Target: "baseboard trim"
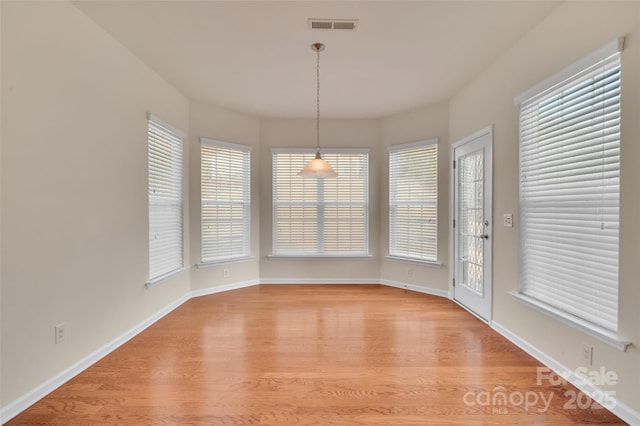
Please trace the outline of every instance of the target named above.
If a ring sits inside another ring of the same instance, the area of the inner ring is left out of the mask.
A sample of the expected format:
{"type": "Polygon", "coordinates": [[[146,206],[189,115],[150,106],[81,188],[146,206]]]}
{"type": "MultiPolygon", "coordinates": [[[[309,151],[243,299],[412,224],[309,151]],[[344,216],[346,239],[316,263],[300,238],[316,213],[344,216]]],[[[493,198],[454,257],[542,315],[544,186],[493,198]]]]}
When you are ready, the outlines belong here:
{"type": "Polygon", "coordinates": [[[398,281],[382,279],[383,280],[379,280],[380,284],[383,285],[392,287],[405,289],[421,293],[442,297],[449,298],[449,293],[446,291],[438,289],[400,282],[398,281]]]}
{"type": "Polygon", "coordinates": [[[315,285],[320,284],[329,284],[333,285],[346,284],[379,284],[379,279],[363,279],[341,278],[310,279],[292,278],[283,278],[281,279],[261,279],[260,284],[272,285],[273,284],[300,284],[304,285],[309,284],[315,285]]]}
{"type": "Polygon", "coordinates": [[[458,300],[452,298],[449,300],[451,300],[457,305],[475,317],[479,320],[488,325],[490,325],[490,321],[482,317],[466,306],[458,301],[458,300]]]}
{"type": "Polygon", "coordinates": [[[152,315],[134,327],[61,372],[7,405],[0,410],[0,422],[4,424],[53,391],[107,355],[115,350],[172,311],[190,299],[190,295],[186,294],[152,315]]]}
{"type": "MultiPolygon", "coordinates": [[[[577,375],[575,371],[571,370],[555,359],[549,356],[499,323],[492,321],[490,325],[497,332],[557,374],[572,384],[582,392],[596,400],[595,395],[602,395],[603,389],[600,388],[577,375]]],[[[615,401],[615,405],[610,411],[632,426],[640,426],[640,413],[613,397],[615,401]]]]}
{"type": "Polygon", "coordinates": [[[255,279],[241,282],[228,284],[206,288],[205,289],[193,290],[190,293],[191,298],[198,297],[234,290],[254,286],[260,284],[259,280],[255,279]]]}

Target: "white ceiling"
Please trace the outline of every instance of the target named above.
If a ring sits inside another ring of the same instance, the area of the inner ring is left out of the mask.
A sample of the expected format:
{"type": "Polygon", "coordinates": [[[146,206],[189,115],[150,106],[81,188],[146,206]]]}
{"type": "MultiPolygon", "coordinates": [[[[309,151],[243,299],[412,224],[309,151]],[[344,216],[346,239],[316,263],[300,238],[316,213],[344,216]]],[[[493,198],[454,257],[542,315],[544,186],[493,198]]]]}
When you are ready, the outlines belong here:
{"type": "Polygon", "coordinates": [[[376,118],[391,115],[448,99],[544,18],[559,3],[541,1],[251,1],[74,1],[77,7],[190,99],[261,117],[315,117],[315,53],[309,48],[312,42],[324,42],[327,47],[321,54],[321,113],[323,118],[376,118]],[[309,30],[307,18],[358,18],[358,28],[353,31],[309,30]]]}

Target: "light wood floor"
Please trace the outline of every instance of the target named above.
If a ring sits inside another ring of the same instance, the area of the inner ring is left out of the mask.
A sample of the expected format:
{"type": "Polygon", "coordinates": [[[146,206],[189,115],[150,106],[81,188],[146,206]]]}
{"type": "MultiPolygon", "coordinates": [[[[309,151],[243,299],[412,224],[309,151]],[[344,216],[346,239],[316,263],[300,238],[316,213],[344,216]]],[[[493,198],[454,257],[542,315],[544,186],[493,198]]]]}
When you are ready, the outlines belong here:
{"type": "Polygon", "coordinates": [[[269,284],[192,299],[129,342],[12,420],[9,424],[96,424],[355,425],[528,425],[625,424],[605,409],[571,409],[566,392],[577,392],[572,386],[537,385],[536,369],[542,365],[449,300],[378,285],[277,286],[269,284]],[[542,400],[527,408],[520,397],[533,401],[533,394],[552,400],[547,411],[542,400]],[[501,406],[500,391],[508,398],[501,406]]]}

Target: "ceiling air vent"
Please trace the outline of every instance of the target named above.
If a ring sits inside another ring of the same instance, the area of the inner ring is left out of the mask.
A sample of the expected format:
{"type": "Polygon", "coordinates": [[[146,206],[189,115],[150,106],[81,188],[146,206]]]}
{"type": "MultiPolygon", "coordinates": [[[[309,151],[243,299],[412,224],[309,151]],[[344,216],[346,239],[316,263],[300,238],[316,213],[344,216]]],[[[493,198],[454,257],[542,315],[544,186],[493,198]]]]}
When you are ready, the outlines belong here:
{"type": "Polygon", "coordinates": [[[357,23],[357,19],[315,19],[309,18],[308,23],[309,29],[317,30],[355,30],[357,23]]]}

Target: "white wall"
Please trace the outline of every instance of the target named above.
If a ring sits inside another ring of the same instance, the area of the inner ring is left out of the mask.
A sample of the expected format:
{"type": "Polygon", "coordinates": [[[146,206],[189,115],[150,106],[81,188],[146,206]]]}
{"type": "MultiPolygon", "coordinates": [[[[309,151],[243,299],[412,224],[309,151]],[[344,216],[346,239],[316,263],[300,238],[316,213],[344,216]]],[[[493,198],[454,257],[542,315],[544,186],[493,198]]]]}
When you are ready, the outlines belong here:
{"type": "Polygon", "coordinates": [[[1,406],[5,406],[159,311],[189,291],[189,272],[148,290],[144,286],[148,276],[147,135],[146,111],[150,111],[187,132],[189,124],[189,105],[185,98],[68,2],[2,2],[2,153],[1,157],[2,233],[2,295],[1,318],[2,325],[1,406]],[[54,325],[67,323],[67,341],[54,345],[54,325]]]}
{"type": "Polygon", "coordinates": [[[191,102],[190,109],[190,161],[191,165],[190,182],[190,193],[191,203],[190,207],[191,229],[191,264],[194,265],[201,261],[200,214],[200,193],[201,189],[200,174],[200,137],[226,142],[244,145],[252,147],[251,158],[251,252],[254,260],[237,263],[223,263],[203,268],[193,268],[191,275],[191,289],[196,290],[204,290],[227,284],[246,282],[258,282],[259,277],[260,241],[259,223],[260,213],[260,151],[259,147],[260,123],[258,119],[215,107],[191,102]],[[228,277],[224,276],[223,269],[227,269],[228,277]]]}
{"type": "MultiPolygon", "coordinates": [[[[515,96],[594,50],[619,36],[628,36],[622,58],[621,191],[619,333],[637,344],[640,340],[638,309],[640,298],[638,254],[640,250],[640,198],[637,191],[640,186],[640,169],[637,162],[640,157],[640,78],[640,2],[566,2],[553,11],[545,20],[450,101],[450,139],[454,142],[494,123],[494,222],[505,213],[518,213],[518,108],[512,103],[515,96]]],[[[593,365],[617,372],[620,380],[613,389],[622,403],[640,413],[640,352],[636,345],[622,352],[518,303],[507,293],[518,288],[518,227],[513,228],[495,228],[493,249],[494,320],[550,357],[572,369],[580,367],[580,347],[583,342],[594,346],[593,365]]]]}
{"type": "Polygon", "coordinates": [[[432,106],[386,118],[381,121],[380,139],[381,143],[381,153],[380,172],[381,176],[380,197],[380,244],[382,256],[388,255],[389,246],[388,171],[388,147],[400,144],[438,138],[438,260],[443,266],[428,265],[423,263],[400,261],[381,257],[381,280],[408,284],[424,291],[436,290],[438,294],[447,293],[449,289],[449,216],[449,155],[450,147],[448,134],[449,130],[448,103],[441,103],[432,106]]]}
{"type": "Polygon", "coordinates": [[[377,282],[379,277],[379,230],[380,175],[379,124],[377,120],[339,120],[325,119],[321,120],[320,140],[322,148],[369,148],[370,163],[369,176],[370,185],[369,196],[369,248],[372,258],[362,260],[307,260],[273,259],[268,257],[272,252],[272,194],[271,190],[272,178],[272,162],[271,149],[287,147],[300,148],[315,148],[315,120],[297,119],[261,119],[260,149],[261,165],[260,171],[261,207],[260,231],[261,235],[261,250],[260,269],[261,279],[269,281],[306,280],[323,280],[328,281],[345,279],[349,282],[358,281],[377,282]]]}

